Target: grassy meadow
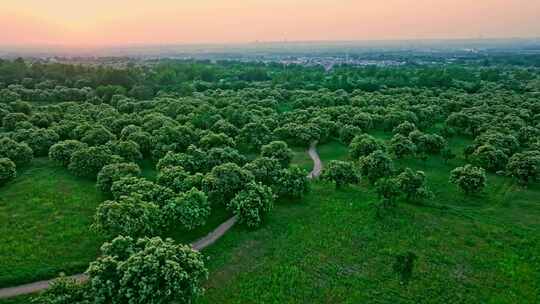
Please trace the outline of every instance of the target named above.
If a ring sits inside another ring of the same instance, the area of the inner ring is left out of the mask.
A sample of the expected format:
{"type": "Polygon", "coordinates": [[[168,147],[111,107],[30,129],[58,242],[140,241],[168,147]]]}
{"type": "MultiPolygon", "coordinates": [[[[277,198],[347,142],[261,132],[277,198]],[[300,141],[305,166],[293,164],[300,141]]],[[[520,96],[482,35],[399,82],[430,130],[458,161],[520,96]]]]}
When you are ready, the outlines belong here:
{"type": "Polygon", "coordinates": [[[34,160],[30,167],[20,170],[16,179],[0,188],[0,254],[1,258],[0,269],[0,286],[4,287],[53,277],[61,271],[68,273],[83,271],[95,257],[103,240],[99,235],[89,230],[96,207],[104,198],[95,187],[95,182],[75,177],[65,169],[54,164],[46,158],[34,160]]]}
{"type": "MultiPolygon", "coordinates": [[[[93,180],[76,177],[64,168],[56,165],[46,158],[38,158],[27,168],[23,168],[16,179],[0,188],[0,258],[0,287],[7,287],[55,277],[60,273],[73,274],[85,271],[89,263],[97,257],[101,245],[106,239],[90,229],[96,209],[100,203],[108,198],[98,191],[93,180]]],[[[188,243],[204,236],[225,221],[230,215],[222,206],[212,209],[212,214],[206,225],[188,232],[173,226],[169,231],[164,232],[163,237],[170,237],[179,242],[188,243]]],[[[153,163],[146,160],[140,164],[143,176],[151,180],[155,179],[157,172],[153,163]]]]}
{"type": "MultiPolygon", "coordinates": [[[[198,303],[500,303],[538,303],[540,292],[540,259],[540,185],[534,185],[526,189],[518,187],[507,177],[489,175],[488,186],[482,195],[466,197],[448,182],[449,171],[464,163],[460,153],[469,140],[455,137],[450,143],[458,157],[446,164],[438,157],[431,157],[426,161],[407,159],[397,161],[396,165],[425,171],[435,198],[420,204],[408,204],[402,201],[396,210],[381,220],[375,217],[376,196],[371,186],[364,184],[349,187],[336,191],[332,185],[320,181],[314,183],[312,191],[301,201],[281,201],[264,226],[260,230],[250,231],[237,227],[216,244],[205,251],[208,256],[211,275],[206,285],[207,293],[198,303]],[[412,277],[408,284],[402,284],[393,270],[396,255],[412,251],[417,257],[412,277]]],[[[337,143],[330,143],[331,149],[324,144],[320,148],[322,161],[347,158],[345,149],[337,143]]]]}
{"type": "MultiPolygon", "coordinates": [[[[435,198],[421,203],[407,203],[400,201],[397,208],[382,219],[375,217],[375,206],[378,200],[372,186],[365,183],[337,190],[327,182],[315,181],[309,194],[299,201],[280,200],[262,227],[256,230],[235,227],[214,245],[205,250],[210,276],[205,284],[206,292],[196,303],[539,303],[540,297],[540,185],[519,188],[510,178],[490,174],[484,193],[471,197],[466,196],[448,182],[450,170],[465,163],[460,151],[471,141],[457,136],[449,142],[458,157],[446,164],[439,156],[431,156],[425,161],[411,158],[395,161],[396,166],[425,171],[435,198]],[[417,257],[410,282],[402,283],[393,269],[396,255],[412,251],[417,257]]],[[[16,250],[18,259],[8,260],[10,265],[1,265],[2,275],[6,269],[18,269],[17,273],[2,277],[4,284],[34,278],[37,270],[41,269],[41,276],[51,275],[72,264],[74,270],[81,270],[94,257],[101,241],[87,229],[100,198],[92,184],[77,180],[46,161],[38,160],[31,171],[25,171],[14,183],[2,188],[2,216],[26,214],[3,231],[18,231],[9,248],[1,248],[4,252],[16,250]],[[50,204],[62,204],[61,215],[50,204]],[[30,259],[22,256],[35,249],[30,259]],[[29,183],[40,187],[29,191],[29,183]],[[36,204],[49,207],[42,211],[36,204]],[[75,205],[69,203],[78,197],[75,205]]],[[[197,235],[203,235],[228,217],[226,211],[217,209],[208,225],[188,235],[172,229],[167,235],[184,242],[197,235]]],[[[333,141],[318,147],[323,162],[335,159],[347,160],[347,147],[333,141]]],[[[293,163],[310,170],[311,162],[304,149],[296,147],[293,163]]],[[[0,303],[27,303],[29,297],[21,297],[0,303]]],[[[374,134],[380,138],[388,138],[388,134],[374,134]]]]}

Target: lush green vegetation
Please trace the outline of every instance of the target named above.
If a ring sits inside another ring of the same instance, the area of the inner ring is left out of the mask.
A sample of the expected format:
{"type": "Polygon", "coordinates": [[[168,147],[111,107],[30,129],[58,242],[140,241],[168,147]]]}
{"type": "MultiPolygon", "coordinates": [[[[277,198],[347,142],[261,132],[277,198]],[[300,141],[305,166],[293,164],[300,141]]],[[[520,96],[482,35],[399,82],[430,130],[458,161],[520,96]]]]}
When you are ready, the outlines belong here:
{"type": "Polygon", "coordinates": [[[31,166],[19,170],[17,178],[0,188],[0,243],[0,255],[2,259],[0,266],[0,286],[8,286],[52,277],[63,271],[70,273],[83,271],[95,257],[102,242],[103,238],[89,230],[95,209],[103,199],[95,187],[95,182],[75,177],[65,170],[54,165],[47,159],[35,159],[31,166]]]}
{"type": "MultiPolygon", "coordinates": [[[[431,157],[425,162],[413,159],[400,160],[398,164],[420,170],[425,170],[430,188],[435,192],[435,199],[421,204],[409,204],[400,201],[396,210],[382,220],[377,219],[375,206],[378,201],[373,189],[366,184],[337,189],[324,182],[317,182],[303,201],[282,201],[264,226],[256,231],[235,228],[217,244],[205,251],[209,256],[210,280],[206,283],[207,293],[200,303],[237,303],[250,302],[281,303],[285,302],[338,303],[380,302],[427,303],[534,303],[538,301],[540,275],[536,270],[540,265],[536,256],[539,249],[540,187],[520,188],[507,178],[489,175],[489,185],[484,194],[470,197],[460,193],[447,181],[451,169],[463,163],[462,158],[445,165],[439,157],[431,157]],[[410,282],[403,286],[392,267],[398,254],[413,251],[418,256],[410,282]]],[[[457,152],[466,142],[460,138],[451,142],[457,152]]]]}
{"type": "Polygon", "coordinates": [[[128,302],[162,303],[174,301],[212,303],[274,302],[347,302],[536,303],[540,292],[539,262],[536,252],[540,251],[540,109],[538,98],[540,80],[536,56],[522,60],[459,60],[454,64],[359,68],[345,65],[328,72],[321,68],[258,63],[173,61],[150,62],[121,68],[28,64],[21,60],[0,62],[0,242],[0,287],[87,270],[92,283],[78,284],[62,278],[37,301],[47,304],[63,297],[76,304],[95,298],[97,303],[128,302]],[[183,244],[195,241],[235,214],[239,224],[215,245],[203,251],[207,259],[183,244]],[[315,140],[325,167],[320,181],[309,182],[306,176],[313,164],[305,150],[315,140]],[[209,289],[202,298],[201,285],[209,289]]]}
{"type": "Polygon", "coordinates": [[[342,144],[337,141],[329,141],[331,142],[321,144],[317,146],[317,150],[321,160],[328,162],[330,160],[348,160],[348,151],[347,146],[342,144]]]}
{"type": "MultiPolygon", "coordinates": [[[[83,272],[88,267],[88,263],[96,258],[104,238],[90,229],[97,206],[106,198],[96,190],[95,181],[73,176],[66,169],[55,166],[52,162],[46,159],[35,159],[31,166],[19,170],[19,177],[0,188],[0,197],[1,241],[4,245],[0,249],[2,259],[0,275],[0,286],[5,287],[54,277],[61,272],[68,274],[83,272]]],[[[216,208],[205,225],[188,232],[173,227],[163,233],[163,237],[170,237],[181,243],[188,243],[206,235],[230,216],[224,208],[216,208]]],[[[155,169],[148,164],[143,164],[143,176],[155,177],[155,169]]]]}
{"type": "Polygon", "coordinates": [[[312,168],[313,166],[313,162],[309,155],[307,153],[307,147],[294,147],[293,150],[294,152],[292,160],[291,159],[292,164],[296,165],[304,169],[309,172],[312,168]]]}

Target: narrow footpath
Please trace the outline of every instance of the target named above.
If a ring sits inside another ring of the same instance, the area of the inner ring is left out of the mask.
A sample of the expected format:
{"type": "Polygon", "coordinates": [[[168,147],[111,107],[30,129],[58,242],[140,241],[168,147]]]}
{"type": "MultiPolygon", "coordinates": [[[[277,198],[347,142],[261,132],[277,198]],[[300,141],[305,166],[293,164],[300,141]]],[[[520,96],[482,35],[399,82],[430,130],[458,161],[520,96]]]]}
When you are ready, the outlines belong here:
{"type": "MultiPolygon", "coordinates": [[[[0,289],[0,299],[13,297],[21,295],[29,294],[38,292],[48,288],[54,279],[44,280],[22,285],[0,289]]],[[[214,243],[230,229],[237,221],[237,216],[233,216],[204,237],[191,244],[192,248],[198,251],[200,251],[214,243]]],[[[85,274],[77,274],[68,277],[77,281],[82,282],[86,281],[89,277],[85,274]]]]}
{"type": "Polygon", "coordinates": [[[313,141],[315,142],[312,142],[308,150],[309,155],[313,161],[313,168],[311,172],[309,173],[308,178],[313,179],[314,179],[320,176],[322,171],[323,165],[316,148],[317,146],[317,141],[313,141]]]}

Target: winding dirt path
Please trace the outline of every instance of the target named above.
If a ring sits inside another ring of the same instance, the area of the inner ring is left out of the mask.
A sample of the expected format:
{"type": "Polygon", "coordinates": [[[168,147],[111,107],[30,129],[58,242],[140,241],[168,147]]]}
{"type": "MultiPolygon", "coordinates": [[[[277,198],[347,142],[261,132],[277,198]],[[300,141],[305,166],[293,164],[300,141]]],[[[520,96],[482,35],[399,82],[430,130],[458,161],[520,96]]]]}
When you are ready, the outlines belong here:
{"type": "Polygon", "coordinates": [[[191,244],[192,248],[199,251],[211,245],[217,241],[221,237],[237,222],[237,216],[235,215],[223,223],[219,226],[213,231],[206,236],[191,244]]]}
{"type": "MultiPolygon", "coordinates": [[[[47,289],[54,280],[53,278],[49,280],[44,280],[22,285],[0,289],[0,299],[35,293],[47,289]]],[[[204,237],[191,244],[192,248],[199,251],[209,246],[215,242],[229,230],[237,222],[237,216],[233,216],[204,237]]],[[[89,277],[85,274],[77,274],[69,277],[77,281],[82,282],[86,281],[89,277]]]]}
{"type": "MultiPolygon", "coordinates": [[[[38,292],[48,288],[54,279],[50,280],[45,280],[26,284],[13,287],[4,288],[0,289],[0,299],[9,298],[38,292]]],[[[79,274],[68,277],[84,283],[88,279],[87,275],[83,274],[79,274]]]]}
{"type": "MultiPolygon", "coordinates": [[[[38,292],[48,288],[54,279],[49,280],[44,280],[17,286],[5,288],[0,288],[0,299],[9,298],[38,292]]],[[[229,230],[237,221],[237,216],[233,216],[204,237],[191,244],[192,248],[199,251],[213,244],[229,230]]],[[[307,178],[314,179],[319,177],[322,171],[322,163],[316,149],[317,141],[313,141],[307,152],[313,161],[313,170],[308,174],[307,178]]],[[[86,281],[89,277],[85,274],[77,274],[69,277],[77,281],[82,282],[86,281]]]]}
{"type": "Polygon", "coordinates": [[[316,148],[318,143],[319,142],[316,141],[312,142],[308,150],[308,153],[314,163],[312,171],[308,174],[308,178],[313,179],[319,177],[322,171],[323,165],[316,148]]]}

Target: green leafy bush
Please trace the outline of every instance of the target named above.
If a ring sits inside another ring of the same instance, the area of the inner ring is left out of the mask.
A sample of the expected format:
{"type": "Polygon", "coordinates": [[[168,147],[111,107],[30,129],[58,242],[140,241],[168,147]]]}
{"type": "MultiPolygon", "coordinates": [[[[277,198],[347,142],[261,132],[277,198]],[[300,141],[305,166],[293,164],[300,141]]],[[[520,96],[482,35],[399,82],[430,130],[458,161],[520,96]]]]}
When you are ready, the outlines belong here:
{"type": "Polygon", "coordinates": [[[246,225],[253,228],[261,225],[266,215],[270,212],[273,207],[274,201],[274,196],[270,187],[263,185],[259,183],[251,182],[246,184],[244,189],[241,191],[229,202],[228,207],[238,218],[239,223],[246,225]]]}
{"type": "Polygon", "coordinates": [[[208,196],[211,202],[221,203],[226,205],[235,197],[237,193],[244,189],[245,185],[254,180],[253,175],[248,171],[239,167],[238,165],[231,163],[227,163],[213,168],[211,172],[204,178],[202,186],[203,190],[208,196]]]}
{"type": "Polygon", "coordinates": [[[406,156],[413,155],[416,151],[416,145],[408,138],[400,134],[396,134],[391,140],[389,144],[389,151],[393,153],[398,159],[402,158],[406,156]]]}
{"type": "Polygon", "coordinates": [[[72,157],[73,153],[82,149],[87,148],[87,145],[79,141],[75,140],[66,140],[57,143],[50,147],[49,152],[49,158],[59,164],[65,167],[69,165],[71,157],[72,157]]]}
{"type": "Polygon", "coordinates": [[[359,127],[348,124],[344,124],[346,125],[342,125],[339,129],[339,138],[342,143],[346,145],[349,145],[354,138],[358,135],[362,133],[362,129],[359,127]]]}
{"type": "Polygon", "coordinates": [[[120,236],[105,244],[101,247],[101,256],[89,266],[87,273],[90,277],[89,288],[95,303],[142,303],[155,304],[178,303],[191,303],[204,292],[202,284],[209,274],[205,267],[203,255],[186,245],[176,244],[170,239],[164,240],[158,237],[135,240],[129,237],[120,236]]]}
{"type": "Polygon", "coordinates": [[[405,195],[408,201],[421,200],[429,198],[433,195],[427,186],[425,173],[422,171],[416,171],[416,172],[409,168],[406,168],[403,172],[399,174],[396,178],[399,188],[405,195]]]}
{"type": "Polygon", "coordinates": [[[359,159],[359,164],[360,174],[367,179],[372,183],[376,182],[379,179],[391,175],[394,170],[393,162],[389,156],[384,152],[380,150],[377,150],[372,153],[359,159]]]}
{"type": "Polygon", "coordinates": [[[288,168],[281,170],[280,175],[277,181],[277,193],[281,196],[287,196],[295,198],[300,198],[306,193],[310,190],[310,183],[307,177],[307,171],[297,166],[292,166],[288,168]]]}
{"type": "Polygon", "coordinates": [[[89,292],[88,284],[82,283],[74,279],[63,276],[61,276],[54,280],[47,289],[36,298],[32,299],[31,304],[89,304],[93,303],[91,294],[89,292]]]}
{"type": "Polygon", "coordinates": [[[417,129],[414,123],[408,122],[410,121],[405,121],[394,128],[392,131],[395,134],[399,134],[403,136],[408,136],[409,134],[417,129]]]}
{"type": "Polygon", "coordinates": [[[124,196],[130,196],[133,194],[138,194],[142,196],[142,200],[155,203],[161,206],[165,205],[167,201],[175,197],[175,193],[169,188],[156,184],[153,182],[140,177],[129,176],[121,178],[117,181],[113,182],[111,189],[112,195],[117,200],[124,196]]]}
{"type": "Polygon", "coordinates": [[[110,130],[103,126],[94,126],[84,134],[84,135],[81,139],[81,141],[91,146],[95,146],[104,145],[108,142],[116,139],[116,137],[110,130]]]}
{"type": "Polygon", "coordinates": [[[111,200],[103,202],[97,209],[94,218],[93,228],[110,236],[119,235],[137,237],[149,235],[154,235],[159,232],[164,225],[162,220],[159,206],[152,202],[144,201],[142,195],[134,193],[129,196],[122,196],[118,199],[114,201],[111,200]]]}
{"type": "Polygon", "coordinates": [[[140,146],[136,142],[129,140],[122,140],[120,141],[111,141],[106,144],[106,147],[111,150],[112,153],[117,155],[121,157],[126,161],[135,162],[140,160],[143,158],[142,154],[140,150],[140,146]]]}
{"type": "Polygon", "coordinates": [[[323,170],[322,175],[322,179],[335,183],[336,188],[340,188],[346,185],[350,184],[354,184],[358,182],[358,177],[354,167],[352,163],[344,161],[332,160],[328,164],[323,170]]]}
{"type": "Polygon", "coordinates": [[[467,194],[479,193],[484,189],[487,183],[487,179],[485,171],[483,168],[477,167],[468,164],[464,166],[456,168],[451,171],[450,178],[450,182],[456,185],[467,194]]]}
{"type": "Polygon", "coordinates": [[[15,130],[18,123],[28,121],[28,118],[29,119],[27,115],[22,113],[9,113],[3,117],[2,124],[3,128],[8,131],[13,131],[15,130]]]}
{"type": "Polygon", "coordinates": [[[179,166],[168,166],[161,169],[158,174],[156,180],[158,184],[171,189],[176,192],[180,192],[187,191],[184,181],[189,175],[189,173],[185,171],[183,167],[179,166]]]}
{"type": "Polygon", "coordinates": [[[246,164],[243,168],[247,170],[252,173],[256,181],[268,186],[272,186],[276,184],[279,178],[281,173],[282,167],[278,159],[274,158],[260,157],[246,164]]]}
{"type": "Polygon", "coordinates": [[[486,145],[482,145],[476,148],[476,150],[470,155],[470,159],[472,163],[485,169],[489,171],[495,172],[504,169],[506,166],[508,161],[508,157],[504,151],[497,148],[491,145],[487,144],[486,145]]]}
{"type": "Polygon", "coordinates": [[[95,179],[100,170],[106,165],[122,161],[118,156],[113,155],[109,149],[103,146],[98,146],[96,147],[89,147],[77,150],[72,154],[68,168],[72,173],[78,176],[91,178],[95,179]]]}
{"type": "Polygon", "coordinates": [[[50,129],[34,129],[30,130],[18,131],[14,135],[18,140],[27,144],[32,149],[35,156],[46,156],[51,146],[58,142],[60,138],[58,134],[54,131],[50,129]]]}
{"type": "Polygon", "coordinates": [[[23,143],[19,143],[7,137],[2,137],[4,138],[0,138],[0,157],[8,158],[14,162],[18,166],[27,165],[32,161],[33,157],[33,152],[31,148],[27,144],[23,143]]]}
{"type": "Polygon", "coordinates": [[[200,226],[203,226],[210,214],[211,210],[210,204],[205,193],[192,187],[191,190],[181,194],[170,201],[163,209],[163,213],[169,224],[179,223],[188,230],[192,230],[200,226]]]}
{"type": "Polygon", "coordinates": [[[349,146],[349,154],[352,159],[357,159],[363,156],[367,156],[377,150],[383,150],[384,146],[382,142],[367,134],[362,134],[353,138],[353,139],[349,146]]]}
{"type": "Polygon", "coordinates": [[[0,158],[0,185],[2,185],[11,180],[15,178],[17,174],[16,167],[15,163],[13,162],[8,158],[0,158]]]}
{"type": "Polygon", "coordinates": [[[114,164],[105,165],[100,171],[97,176],[96,187],[101,191],[105,193],[111,193],[111,188],[114,182],[119,180],[125,177],[138,176],[142,173],[138,165],[134,163],[112,163],[114,164]]]}
{"type": "Polygon", "coordinates": [[[540,151],[533,150],[521,153],[517,153],[513,155],[510,159],[508,163],[507,170],[512,177],[517,180],[520,184],[525,185],[540,180],[540,151]]]}
{"type": "Polygon", "coordinates": [[[201,138],[199,142],[200,147],[204,149],[218,148],[231,147],[235,147],[236,145],[235,141],[227,135],[223,133],[218,133],[218,134],[211,132],[209,132],[209,133],[201,138]]]}
{"type": "Polygon", "coordinates": [[[283,168],[287,168],[289,165],[293,155],[292,151],[285,142],[281,141],[273,141],[266,145],[262,146],[261,151],[261,156],[263,157],[274,158],[278,160],[283,168]]]}

